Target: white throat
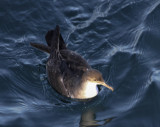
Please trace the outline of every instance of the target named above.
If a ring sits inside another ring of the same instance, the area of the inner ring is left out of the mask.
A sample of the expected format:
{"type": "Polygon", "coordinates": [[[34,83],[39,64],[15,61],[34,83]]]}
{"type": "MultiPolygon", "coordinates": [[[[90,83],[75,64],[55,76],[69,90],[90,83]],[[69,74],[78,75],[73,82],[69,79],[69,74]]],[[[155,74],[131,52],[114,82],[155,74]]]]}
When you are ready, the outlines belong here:
{"type": "Polygon", "coordinates": [[[95,97],[98,93],[98,89],[97,84],[89,81],[85,83],[85,85],[84,94],[85,98],[90,98],[95,97]]]}

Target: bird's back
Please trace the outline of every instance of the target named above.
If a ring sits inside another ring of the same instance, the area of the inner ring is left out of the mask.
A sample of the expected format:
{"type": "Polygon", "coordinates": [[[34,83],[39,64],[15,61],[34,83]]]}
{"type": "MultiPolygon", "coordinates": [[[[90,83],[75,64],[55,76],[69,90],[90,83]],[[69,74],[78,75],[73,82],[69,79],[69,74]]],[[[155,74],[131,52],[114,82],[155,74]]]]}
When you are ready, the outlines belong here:
{"type": "Polygon", "coordinates": [[[68,50],[59,31],[59,27],[58,26],[54,29],[56,30],[49,30],[45,37],[47,42],[48,46],[41,45],[39,44],[31,43],[31,45],[37,48],[47,52],[51,54],[50,55],[46,65],[46,69],[48,77],[48,79],[52,87],[57,91],[63,95],[69,97],[74,96],[75,92],[79,89],[81,83],[81,79],[85,71],[90,68],[90,67],[86,61],[78,54],[70,50],[68,50]]]}

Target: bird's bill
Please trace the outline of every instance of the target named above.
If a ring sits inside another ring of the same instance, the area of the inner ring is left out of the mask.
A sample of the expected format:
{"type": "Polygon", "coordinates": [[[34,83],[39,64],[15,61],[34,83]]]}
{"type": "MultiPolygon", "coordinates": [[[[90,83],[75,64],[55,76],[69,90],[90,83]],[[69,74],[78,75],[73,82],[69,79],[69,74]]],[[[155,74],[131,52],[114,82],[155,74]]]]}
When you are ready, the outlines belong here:
{"type": "Polygon", "coordinates": [[[104,82],[98,82],[98,84],[100,84],[106,87],[112,91],[114,91],[114,88],[108,85],[104,82]]]}
{"type": "Polygon", "coordinates": [[[110,86],[105,83],[101,84],[106,87],[112,91],[114,91],[114,88],[110,86]]]}

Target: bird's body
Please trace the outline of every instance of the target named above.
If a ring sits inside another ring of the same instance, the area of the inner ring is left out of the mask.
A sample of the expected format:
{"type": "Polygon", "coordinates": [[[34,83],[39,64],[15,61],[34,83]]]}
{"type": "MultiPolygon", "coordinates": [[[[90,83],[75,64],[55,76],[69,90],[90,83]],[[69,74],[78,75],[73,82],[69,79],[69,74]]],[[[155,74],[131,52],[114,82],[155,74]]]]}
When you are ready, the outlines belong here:
{"type": "Polygon", "coordinates": [[[50,30],[46,35],[46,39],[48,46],[47,46],[40,44],[35,43],[31,43],[31,45],[46,52],[50,53],[50,56],[48,60],[46,65],[46,69],[48,77],[48,79],[52,87],[61,94],[68,97],[72,98],[83,99],[91,98],[97,95],[98,93],[97,84],[101,84],[107,87],[112,90],[113,90],[113,88],[104,83],[104,81],[101,74],[98,70],[92,69],[90,65],[78,54],[68,49],[67,48],[60,33],[59,32],[59,27],[57,26],[55,30],[50,30]]]}

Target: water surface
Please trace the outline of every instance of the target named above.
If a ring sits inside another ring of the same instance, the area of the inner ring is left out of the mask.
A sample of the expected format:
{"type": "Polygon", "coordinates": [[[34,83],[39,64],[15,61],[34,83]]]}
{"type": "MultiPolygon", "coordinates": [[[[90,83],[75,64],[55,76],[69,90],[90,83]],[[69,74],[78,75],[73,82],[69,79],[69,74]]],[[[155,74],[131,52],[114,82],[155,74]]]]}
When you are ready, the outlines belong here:
{"type": "Polygon", "coordinates": [[[5,127],[33,127],[37,126],[50,127],[79,127],[93,126],[116,127],[160,127],[160,91],[160,30],[160,0],[101,0],[97,1],[93,0],[88,1],[84,0],[76,0],[72,1],[66,0],[61,1],[57,0],[41,0],[37,1],[33,0],[1,0],[0,3],[0,76],[0,126],[5,127]],[[102,87],[98,96],[88,101],[80,102],[66,98],[60,95],[50,87],[45,71],[45,64],[47,60],[48,54],[44,53],[33,48],[29,44],[30,41],[46,44],[44,37],[47,31],[54,28],[57,23],[61,26],[61,31],[68,48],[75,51],[83,56],[89,63],[92,67],[101,71],[106,82],[115,88],[113,93],[106,88],[102,87]]]}

